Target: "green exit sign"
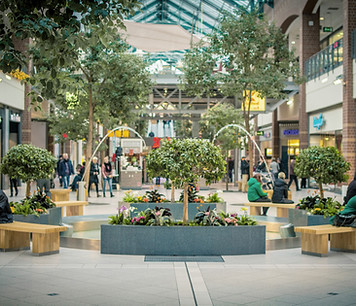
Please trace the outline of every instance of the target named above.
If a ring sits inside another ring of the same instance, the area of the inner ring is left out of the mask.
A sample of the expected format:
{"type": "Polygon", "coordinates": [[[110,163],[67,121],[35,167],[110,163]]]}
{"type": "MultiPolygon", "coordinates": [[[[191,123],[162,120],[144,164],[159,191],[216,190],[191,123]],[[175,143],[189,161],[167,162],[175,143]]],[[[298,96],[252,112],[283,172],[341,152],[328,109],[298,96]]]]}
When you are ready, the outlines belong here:
{"type": "Polygon", "coordinates": [[[257,131],[256,134],[256,136],[264,136],[264,131],[257,131]]]}
{"type": "Polygon", "coordinates": [[[323,27],[323,32],[333,32],[333,27],[323,27]]]}

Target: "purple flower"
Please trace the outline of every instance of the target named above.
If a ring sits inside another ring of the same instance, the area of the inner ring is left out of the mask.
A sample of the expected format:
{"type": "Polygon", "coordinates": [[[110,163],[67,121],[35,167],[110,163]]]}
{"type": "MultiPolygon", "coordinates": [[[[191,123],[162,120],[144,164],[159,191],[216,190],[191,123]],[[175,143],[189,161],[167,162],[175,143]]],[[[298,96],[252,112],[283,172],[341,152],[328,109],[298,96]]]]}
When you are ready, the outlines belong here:
{"type": "Polygon", "coordinates": [[[126,210],[127,210],[127,207],[125,206],[121,206],[120,209],[120,213],[121,213],[126,210]]]}

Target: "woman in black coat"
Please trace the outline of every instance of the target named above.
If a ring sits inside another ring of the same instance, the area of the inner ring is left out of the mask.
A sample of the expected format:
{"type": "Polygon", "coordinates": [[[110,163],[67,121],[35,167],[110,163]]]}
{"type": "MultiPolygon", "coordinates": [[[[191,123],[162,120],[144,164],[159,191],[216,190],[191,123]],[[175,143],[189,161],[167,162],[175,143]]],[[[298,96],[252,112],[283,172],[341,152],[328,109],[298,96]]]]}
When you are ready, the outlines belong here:
{"type": "Polygon", "coordinates": [[[294,203],[293,201],[288,199],[288,185],[284,180],[286,175],[282,172],[280,172],[277,179],[275,180],[274,185],[272,199],[272,203],[279,203],[290,204],[294,203]]]}
{"type": "Polygon", "coordinates": [[[13,221],[13,215],[9,204],[8,199],[5,193],[1,190],[0,191],[0,223],[12,223],[13,221]]]}

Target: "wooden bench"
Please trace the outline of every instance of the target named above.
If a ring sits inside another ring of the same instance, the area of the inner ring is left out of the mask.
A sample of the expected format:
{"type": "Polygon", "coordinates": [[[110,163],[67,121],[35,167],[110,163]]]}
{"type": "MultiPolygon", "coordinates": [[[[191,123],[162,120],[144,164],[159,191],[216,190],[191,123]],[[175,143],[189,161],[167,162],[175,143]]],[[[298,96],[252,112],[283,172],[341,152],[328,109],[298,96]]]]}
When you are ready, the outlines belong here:
{"type": "Polygon", "coordinates": [[[277,217],[288,218],[288,209],[290,208],[294,209],[296,204],[283,204],[279,203],[263,202],[247,202],[249,203],[244,203],[244,206],[249,206],[250,208],[250,215],[261,215],[261,207],[273,207],[277,208],[277,217]]]}
{"type": "MultiPolygon", "coordinates": [[[[56,201],[55,203],[57,207],[66,207],[66,216],[82,216],[83,214],[83,207],[89,204],[88,203],[87,201],[56,201]]],[[[64,211],[62,208],[62,216],[64,216],[64,211]]]]}
{"type": "Polygon", "coordinates": [[[51,195],[51,197],[52,201],[56,202],[57,201],[69,201],[69,199],[70,189],[50,189],[51,195]]]}
{"type": "Polygon", "coordinates": [[[329,234],[330,236],[330,249],[336,251],[352,252],[356,252],[356,229],[349,227],[336,227],[328,224],[326,225],[306,226],[300,227],[296,227],[294,231],[302,233],[301,234],[302,255],[303,254],[318,256],[323,257],[328,255],[328,246],[329,234]]]}
{"type": "MultiPolygon", "coordinates": [[[[266,194],[267,192],[267,196],[270,200],[271,198],[272,200],[273,190],[263,190],[266,194]]],[[[292,200],[292,194],[290,190],[288,192],[288,199],[291,200],[292,200]]]]}
{"type": "Polygon", "coordinates": [[[32,251],[33,255],[46,255],[59,253],[59,233],[67,230],[66,226],[49,225],[37,224],[33,223],[17,222],[0,224],[0,251],[14,251],[30,249],[30,235],[32,232],[32,251]]]}

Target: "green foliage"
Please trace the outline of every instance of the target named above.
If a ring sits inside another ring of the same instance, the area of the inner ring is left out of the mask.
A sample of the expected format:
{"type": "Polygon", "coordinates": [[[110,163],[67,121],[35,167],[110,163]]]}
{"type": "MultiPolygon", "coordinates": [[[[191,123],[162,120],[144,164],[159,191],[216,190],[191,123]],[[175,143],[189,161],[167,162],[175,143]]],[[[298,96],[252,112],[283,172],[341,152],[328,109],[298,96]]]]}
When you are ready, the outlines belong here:
{"type": "Polygon", "coordinates": [[[148,202],[153,202],[158,203],[163,202],[164,199],[165,201],[165,196],[162,194],[157,191],[159,190],[153,190],[149,191],[146,191],[146,196],[148,200],[148,202]]]}
{"type": "MultiPolygon", "coordinates": [[[[188,191],[188,203],[192,203],[197,201],[198,197],[198,192],[195,185],[193,184],[189,184],[188,191]]],[[[183,190],[180,195],[179,202],[183,202],[184,196],[184,190],[183,190]]]]}
{"type": "Polygon", "coordinates": [[[224,175],[226,168],[226,164],[218,147],[205,140],[197,139],[173,139],[169,141],[162,141],[159,148],[151,151],[146,157],[148,176],[153,177],[158,175],[162,177],[169,177],[173,185],[178,187],[197,181],[199,177],[205,178],[208,185],[214,180],[218,180],[224,175]]]}
{"type": "Polygon", "coordinates": [[[321,147],[313,146],[301,151],[296,160],[295,168],[294,170],[297,176],[306,178],[311,177],[318,183],[321,195],[323,198],[323,193],[322,184],[334,183],[347,181],[348,177],[346,173],[350,170],[350,165],[335,147],[321,147]]]}
{"type": "Polygon", "coordinates": [[[50,152],[46,150],[32,145],[25,144],[21,144],[11,148],[8,152],[3,158],[0,168],[1,174],[8,174],[11,178],[15,178],[23,180],[27,182],[43,178],[48,178],[53,172],[57,161],[51,154],[50,152]]]}
{"type": "Polygon", "coordinates": [[[33,194],[33,196],[28,196],[20,202],[10,202],[10,205],[11,209],[14,214],[18,214],[26,216],[29,215],[35,215],[39,217],[39,214],[43,214],[48,212],[46,211],[50,208],[56,207],[55,203],[44,193],[43,193],[39,191],[33,194]]]}
{"type": "Polygon", "coordinates": [[[97,24],[104,20],[118,27],[124,27],[122,20],[134,12],[140,6],[138,1],[124,0],[101,1],[83,0],[70,0],[66,1],[48,0],[31,1],[13,0],[2,0],[0,3],[0,52],[2,53],[0,59],[0,70],[7,72],[25,67],[28,59],[25,54],[18,49],[14,44],[14,38],[20,41],[31,38],[37,41],[50,41],[55,48],[64,52],[59,52],[57,58],[53,58],[49,64],[54,68],[51,73],[55,79],[57,64],[63,64],[68,58],[67,48],[70,48],[71,42],[69,42],[65,45],[54,45],[54,41],[60,37],[63,40],[70,35],[77,33],[85,26],[92,24],[97,24]]]}
{"type": "Polygon", "coordinates": [[[216,192],[214,193],[209,194],[205,201],[208,203],[222,203],[225,201],[220,197],[219,196],[217,192],[216,192]]]}
{"type": "Polygon", "coordinates": [[[320,197],[320,195],[317,195],[313,196],[308,196],[300,200],[300,202],[296,205],[296,209],[299,209],[306,210],[309,214],[314,215],[324,215],[325,217],[329,217],[333,216],[337,214],[344,209],[344,206],[343,206],[337,201],[333,198],[329,197],[325,198],[320,197]]]}

